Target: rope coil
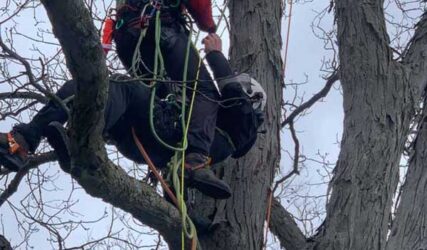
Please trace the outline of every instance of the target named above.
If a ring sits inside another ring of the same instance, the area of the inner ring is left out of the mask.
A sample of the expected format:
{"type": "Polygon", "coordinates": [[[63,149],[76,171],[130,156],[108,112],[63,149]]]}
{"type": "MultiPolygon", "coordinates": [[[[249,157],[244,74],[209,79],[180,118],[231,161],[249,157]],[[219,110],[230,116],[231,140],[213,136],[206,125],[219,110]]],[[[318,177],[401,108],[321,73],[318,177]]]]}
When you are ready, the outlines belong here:
{"type": "MultiPolygon", "coordinates": [[[[191,31],[189,34],[184,64],[182,87],[181,117],[181,121],[183,132],[183,137],[180,145],[176,146],[170,145],[161,139],[154,126],[154,107],[157,85],[158,80],[163,80],[166,74],[163,57],[160,46],[161,31],[160,6],[154,6],[148,18],[155,14],[155,45],[154,62],[153,77],[150,81],[150,86],[151,90],[149,108],[149,121],[151,131],[157,141],[165,147],[176,152],[168,165],[172,174],[172,181],[176,196],[173,193],[160,175],[156,170],[149,157],[138,140],[133,129],[134,140],[144,157],[151,170],[159,180],[164,190],[176,205],[180,212],[182,220],[182,249],[185,250],[185,237],[192,239],[192,248],[196,250],[197,244],[197,232],[194,224],[188,216],[187,209],[184,199],[184,177],[185,151],[188,145],[187,136],[193,108],[202,59],[200,57],[196,78],[193,85],[193,90],[188,113],[187,121],[185,121],[186,117],[186,99],[187,75],[189,56],[191,45],[191,31]],[[179,170],[181,175],[178,173],[179,170]]],[[[143,63],[140,48],[143,40],[147,33],[148,25],[145,25],[141,31],[138,40],[132,59],[132,65],[130,71],[133,76],[140,77],[139,67],[143,63]]],[[[147,22],[145,15],[148,4],[143,7],[140,17],[142,21],[147,22]]]]}

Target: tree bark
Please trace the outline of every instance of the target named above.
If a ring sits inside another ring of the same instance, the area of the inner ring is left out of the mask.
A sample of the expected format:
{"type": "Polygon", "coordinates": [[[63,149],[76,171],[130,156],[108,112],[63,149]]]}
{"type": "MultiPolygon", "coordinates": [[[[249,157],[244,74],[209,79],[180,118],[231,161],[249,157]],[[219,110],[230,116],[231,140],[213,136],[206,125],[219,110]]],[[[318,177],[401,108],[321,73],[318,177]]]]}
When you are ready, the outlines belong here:
{"type": "Polygon", "coordinates": [[[305,249],[307,246],[307,240],[300,229],[299,229],[292,216],[280,203],[277,199],[273,199],[272,206],[270,224],[271,233],[272,233],[279,239],[281,246],[287,250],[296,250],[305,249]]]}
{"type": "Polygon", "coordinates": [[[262,84],[267,93],[268,99],[266,110],[266,117],[264,128],[268,131],[263,135],[259,135],[256,145],[245,157],[239,160],[229,160],[224,168],[224,178],[231,186],[234,195],[226,201],[211,203],[208,199],[196,201],[196,208],[203,211],[211,217],[216,225],[215,230],[207,235],[199,237],[203,249],[261,249],[263,244],[263,231],[266,212],[268,191],[273,180],[274,170],[279,167],[280,153],[280,112],[281,108],[283,79],[280,54],[281,42],[280,34],[281,26],[281,0],[257,0],[245,1],[233,0],[229,2],[231,31],[230,31],[231,49],[230,53],[232,66],[239,72],[248,72],[262,84]]]}
{"type": "Polygon", "coordinates": [[[392,200],[398,181],[399,163],[408,131],[409,124],[414,112],[414,90],[408,78],[408,70],[399,63],[393,60],[385,25],[383,1],[377,0],[362,1],[340,0],[336,2],[336,20],[338,28],[338,37],[340,65],[340,77],[343,91],[345,120],[340,154],[331,184],[332,190],[330,201],[327,205],[327,215],[323,226],[315,239],[315,249],[381,249],[385,247],[391,215],[392,200]]]}
{"type": "MultiPolygon", "coordinates": [[[[426,159],[427,155],[427,115],[425,93],[424,94],[424,108],[416,140],[414,144],[413,153],[409,161],[408,171],[402,193],[401,198],[395,219],[393,222],[391,231],[387,246],[387,250],[398,250],[427,249],[426,211],[427,203],[427,195],[426,191],[427,179],[426,159]]],[[[427,16],[425,13],[421,20],[417,25],[417,29],[412,40],[412,42],[404,61],[407,66],[412,69],[411,81],[414,85],[420,87],[420,91],[424,91],[426,85],[427,73],[427,16]]]]}
{"type": "Polygon", "coordinates": [[[417,137],[414,154],[409,165],[408,171],[398,211],[397,215],[392,227],[390,237],[387,243],[387,250],[402,250],[427,249],[427,231],[426,226],[427,212],[426,208],[427,188],[427,170],[425,166],[427,158],[427,113],[424,109],[424,117],[417,137]]]}

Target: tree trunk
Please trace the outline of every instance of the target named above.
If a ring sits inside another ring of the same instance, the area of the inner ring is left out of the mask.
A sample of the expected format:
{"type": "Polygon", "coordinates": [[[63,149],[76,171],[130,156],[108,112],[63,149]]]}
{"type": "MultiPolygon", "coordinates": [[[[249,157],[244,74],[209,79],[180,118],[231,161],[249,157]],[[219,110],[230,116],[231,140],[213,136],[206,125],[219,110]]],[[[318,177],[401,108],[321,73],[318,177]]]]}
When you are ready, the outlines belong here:
{"type": "Polygon", "coordinates": [[[427,183],[427,170],[425,166],[427,158],[427,128],[426,109],[424,112],[424,117],[420,127],[419,133],[416,141],[414,154],[411,159],[399,209],[394,222],[387,246],[387,250],[402,250],[427,249],[427,233],[426,224],[427,214],[426,205],[427,191],[426,187],[427,183]]]}
{"type": "Polygon", "coordinates": [[[256,146],[243,158],[239,160],[229,160],[224,168],[224,177],[230,184],[234,195],[226,201],[214,203],[206,199],[197,202],[196,208],[213,217],[217,227],[213,232],[205,237],[201,234],[200,239],[203,249],[261,249],[263,241],[263,229],[266,212],[268,191],[272,183],[274,170],[279,166],[280,154],[280,114],[282,98],[283,75],[280,54],[281,43],[280,34],[281,14],[282,8],[280,0],[253,0],[249,1],[233,0],[229,2],[230,14],[231,63],[234,69],[240,72],[248,72],[262,84],[268,94],[268,103],[266,109],[266,117],[264,128],[268,131],[263,135],[259,135],[256,146]]]}
{"type": "Polygon", "coordinates": [[[413,115],[414,91],[408,69],[404,65],[393,60],[385,25],[383,1],[374,0],[364,1],[341,0],[336,2],[336,18],[337,22],[340,65],[340,77],[343,90],[345,119],[341,150],[331,185],[332,189],[331,199],[327,207],[327,216],[321,230],[317,236],[315,246],[319,249],[384,249],[386,244],[388,229],[391,218],[391,206],[398,180],[399,164],[407,134],[410,121],[413,115]]]}
{"type": "MultiPolygon", "coordinates": [[[[424,92],[424,108],[413,150],[413,154],[409,161],[408,171],[395,220],[393,222],[391,231],[387,246],[387,250],[398,250],[427,249],[426,211],[427,203],[427,192],[426,188],[427,182],[427,171],[426,167],[427,149],[427,119],[426,98],[424,92]]],[[[427,16],[425,13],[421,20],[417,25],[418,28],[412,40],[413,43],[409,50],[407,59],[405,60],[414,70],[414,74],[412,74],[412,81],[420,86],[420,90],[425,90],[427,74],[426,73],[427,62],[426,57],[427,53],[427,16]]]]}

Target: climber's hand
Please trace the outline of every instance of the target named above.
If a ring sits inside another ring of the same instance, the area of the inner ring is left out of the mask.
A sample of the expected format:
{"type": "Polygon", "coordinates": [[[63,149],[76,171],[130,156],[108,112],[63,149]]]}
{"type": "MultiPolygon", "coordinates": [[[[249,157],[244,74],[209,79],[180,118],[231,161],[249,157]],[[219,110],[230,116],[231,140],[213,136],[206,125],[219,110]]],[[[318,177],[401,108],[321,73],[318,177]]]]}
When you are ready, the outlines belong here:
{"type": "Polygon", "coordinates": [[[221,52],[222,50],[222,43],[221,39],[218,35],[214,33],[210,33],[209,35],[202,40],[202,44],[203,43],[205,47],[204,49],[206,54],[207,54],[213,51],[217,51],[221,52]]]}

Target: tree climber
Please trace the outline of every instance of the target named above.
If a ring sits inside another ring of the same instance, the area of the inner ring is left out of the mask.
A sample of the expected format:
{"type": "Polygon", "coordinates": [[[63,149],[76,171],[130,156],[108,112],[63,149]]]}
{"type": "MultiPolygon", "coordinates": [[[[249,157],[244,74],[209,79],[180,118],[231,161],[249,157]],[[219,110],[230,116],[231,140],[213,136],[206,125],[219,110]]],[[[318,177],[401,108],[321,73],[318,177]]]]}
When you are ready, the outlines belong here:
{"type": "MultiPolygon", "coordinates": [[[[216,27],[212,17],[211,0],[189,0],[182,4],[177,0],[152,1],[142,0],[127,0],[122,4],[118,3],[117,18],[117,23],[114,35],[118,56],[124,65],[130,72],[133,77],[138,76],[148,79],[155,75],[156,45],[160,46],[161,53],[164,59],[164,65],[167,77],[174,81],[180,82],[184,80],[183,74],[187,74],[187,81],[190,87],[199,75],[198,91],[211,100],[206,99],[200,95],[196,95],[188,133],[188,147],[186,151],[186,164],[191,168],[207,163],[210,148],[214,138],[218,108],[219,94],[204,64],[199,67],[199,57],[195,47],[188,46],[189,38],[189,32],[185,26],[186,22],[183,13],[183,8],[187,8],[201,30],[211,33],[215,32],[216,27]],[[156,22],[161,22],[161,30],[159,40],[156,39],[156,22]],[[160,20],[154,18],[153,13],[160,10],[160,20]],[[188,56],[188,62],[185,64],[186,56],[188,56]],[[136,52],[140,58],[135,58],[136,52]],[[186,64],[188,67],[184,73],[186,64]]],[[[231,75],[231,72],[220,71],[219,79],[225,75],[231,75]]]]}
{"type": "MultiPolygon", "coordinates": [[[[162,59],[164,66],[166,77],[177,82],[186,81],[190,87],[198,80],[198,90],[202,95],[196,95],[188,132],[188,147],[186,151],[186,165],[189,169],[196,168],[201,165],[207,165],[210,149],[214,139],[220,95],[208,71],[203,63],[199,65],[200,58],[195,48],[189,45],[191,35],[186,25],[191,23],[187,22],[183,13],[186,8],[201,31],[212,33],[216,32],[216,26],[212,16],[212,7],[211,0],[156,0],[118,0],[117,5],[117,16],[115,29],[113,34],[119,58],[133,77],[140,77],[148,79],[162,75],[163,71],[157,72],[156,61],[160,51],[162,59]],[[154,13],[159,14],[159,18],[155,18],[154,13]]],[[[216,77],[220,79],[227,75],[231,75],[232,72],[221,71],[221,75],[216,77]]],[[[225,86],[226,81],[217,81],[221,91],[225,86]]]]}
{"type": "MultiPolygon", "coordinates": [[[[265,104],[265,94],[260,85],[246,75],[233,76],[228,62],[221,52],[221,40],[216,34],[210,34],[204,40],[204,44],[208,62],[216,78],[221,80],[225,86],[222,90],[223,105],[219,108],[216,133],[208,151],[213,163],[220,162],[230,155],[237,158],[246,153],[252,147],[257,135],[257,130],[262,122],[261,114],[265,104]]],[[[164,147],[154,138],[149,125],[149,112],[145,107],[149,107],[150,88],[123,75],[115,76],[110,80],[108,98],[105,110],[105,125],[103,134],[106,141],[114,144],[123,155],[138,163],[144,163],[144,159],[139,152],[132,137],[132,128],[135,128],[136,134],[145,147],[153,162],[160,167],[165,167],[173,154],[171,150],[164,147]]],[[[67,115],[63,108],[51,101],[40,110],[28,124],[17,124],[10,133],[0,133],[0,164],[11,170],[18,170],[24,166],[29,152],[33,153],[39,145],[42,136],[48,136],[61,130],[54,121],[62,124],[67,121],[67,115]]],[[[177,142],[181,135],[179,134],[181,130],[177,128],[179,112],[175,111],[177,107],[159,96],[156,100],[154,108],[155,124],[160,136],[169,143],[177,142]]],[[[214,198],[221,199],[231,196],[229,186],[223,181],[216,177],[210,169],[204,168],[193,171],[190,164],[188,181],[189,186],[193,187],[214,198]]],[[[68,81],[59,90],[56,94],[62,100],[68,99],[76,92],[76,82],[68,81]]],[[[191,155],[187,155],[190,160],[198,161],[198,157],[191,159],[191,155]]],[[[67,104],[71,106],[72,102],[67,104]]]]}

